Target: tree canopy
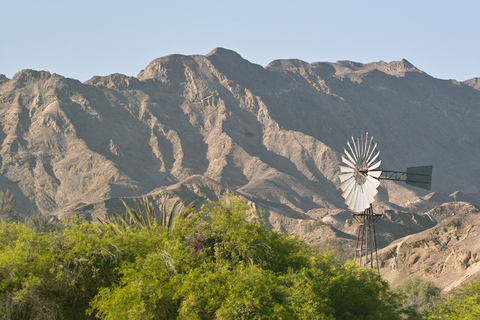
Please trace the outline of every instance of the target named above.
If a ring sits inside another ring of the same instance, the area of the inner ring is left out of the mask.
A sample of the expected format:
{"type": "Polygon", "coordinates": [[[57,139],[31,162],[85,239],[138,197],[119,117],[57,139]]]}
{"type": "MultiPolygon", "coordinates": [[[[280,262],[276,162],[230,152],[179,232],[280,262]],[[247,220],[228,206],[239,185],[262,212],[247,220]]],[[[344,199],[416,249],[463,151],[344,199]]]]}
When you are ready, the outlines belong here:
{"type": "Polygon", "coordinates": [[[476,281],[463,285],[451,294],[445,302],[434,305],[432,312],[428,312],[429,316],[428,317],[429,320],[444,320],[448,319],[455,320],[469,320],[480,319],[480,280],[476,280],[476,281]]]}
{"type": "Polygon", "coordinates": [[[265,222],[261,215],[236,197],[227,202],[220,201],[207,204],[192,216],[181,215],[171,224],[149,222],[149,228],[131,228],[119,227],[113,218],[109,223],[88,222],[76,217],[61,221],[55,228],[35,230],[30,226],[9,220],[0,222],[0,312],[8,319],[228,319],[404,319],[415,315],[412,310],[403,308],[403,294],[392,291],[387,283],[374,270],[364,270],[350,261],[344,264],[335,261],[330,253],[317,253],[304,242],[290,235],[273,231],[265,222]]]}

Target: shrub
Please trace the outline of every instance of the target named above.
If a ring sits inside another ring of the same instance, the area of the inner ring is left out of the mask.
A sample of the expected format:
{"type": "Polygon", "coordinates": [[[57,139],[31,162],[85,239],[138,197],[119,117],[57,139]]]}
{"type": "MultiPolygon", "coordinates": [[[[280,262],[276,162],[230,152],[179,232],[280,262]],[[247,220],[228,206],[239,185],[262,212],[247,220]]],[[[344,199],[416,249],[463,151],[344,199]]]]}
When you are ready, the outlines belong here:
{"type": "Polygon", "coordinates": [[[406,305],[411,306],[417,309],[421,312],[431,309],[436,302],[439,302],[441,291],[434,283],[433,281],[424,280],[416,276],[415,276],[404,279],[396,288],[396,289],[406,295],[406,305]]]}
{"type": "Polygon", "coordinates": [[[471,283],[463,285],[460,289],[456,290],[444,303],[440,303],[434,306],[433,311],[429,313],[428,319],[431,320],[450,319],[455,320],[467,320],[480,319],[480,280],[477,280],[471,283]]]}

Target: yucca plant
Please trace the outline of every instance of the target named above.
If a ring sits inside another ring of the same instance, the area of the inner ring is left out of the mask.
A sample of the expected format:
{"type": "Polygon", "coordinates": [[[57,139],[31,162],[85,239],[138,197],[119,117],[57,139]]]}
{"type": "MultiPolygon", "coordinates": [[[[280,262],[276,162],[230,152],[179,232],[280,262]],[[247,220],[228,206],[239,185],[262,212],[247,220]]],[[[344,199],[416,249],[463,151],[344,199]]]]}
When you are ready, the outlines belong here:
{"type": "Polygon", "coordinates": [[[168,205],[168,200],[165,196],[160,207],[160,214],[158,217],[154,207],[148,199],[145,197],[140,201],[139,199],[135,199],[137,206],[137,210],[134,209],[127,205],[125,201],[122,201],[126,209],[126,212],[117,212],[103,220],[103,221],[99,219],[101,223],[110,225],[120,232],[133,229],[139,229],[146,230],[161,226],[167,229],[173,228],[177,219],[183,219],[188,217],[192,213],[195,206],[195,202],[191,202],[188,206],[185,206],[185,201],[177,200],[174,203],[170,208],[168,205]]]}
{"type": "Polygon", "coordinates": [[[177,219],[184,219],[188,217],[193,211],[196,204],[195,202],[191,202],[188,206],[185,206],[185,201],[181,201],[180,199],[176,200],[174,204],[171,207],[169,211],[168,209],[166,196],[162,202],[161,209],[161,218],[160,225],[168,229],[173,228],[177,219]]]}

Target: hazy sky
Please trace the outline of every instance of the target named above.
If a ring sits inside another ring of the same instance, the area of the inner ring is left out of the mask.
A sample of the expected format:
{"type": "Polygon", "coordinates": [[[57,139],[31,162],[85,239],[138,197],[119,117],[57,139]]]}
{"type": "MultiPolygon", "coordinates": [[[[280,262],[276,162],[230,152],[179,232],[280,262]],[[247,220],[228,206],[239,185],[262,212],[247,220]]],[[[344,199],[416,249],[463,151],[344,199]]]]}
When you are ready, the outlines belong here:
{"type": "Polygon", "coordinates": [[[307,62],[349,60],[365,63],[382,60],[388,62],[405,58],[418,68],[436,78],[464,80],[480,76],[480,0],[468,0],[361,1],[355,0],[341,1],[271,0],[215,1],[203,0],[149,1],[97,0],[93,1],[47,0],[26,1],[18,0],[0,0],[0,72],[10,78],[21,69],[45,70],[84,81],[96,75],[107,75],[116,72],[134,76],[155,58],[172,54],[207,54],[217,46],[233,50],[249,61],[264,66],[276,59],[298,58],[307,62]]]}

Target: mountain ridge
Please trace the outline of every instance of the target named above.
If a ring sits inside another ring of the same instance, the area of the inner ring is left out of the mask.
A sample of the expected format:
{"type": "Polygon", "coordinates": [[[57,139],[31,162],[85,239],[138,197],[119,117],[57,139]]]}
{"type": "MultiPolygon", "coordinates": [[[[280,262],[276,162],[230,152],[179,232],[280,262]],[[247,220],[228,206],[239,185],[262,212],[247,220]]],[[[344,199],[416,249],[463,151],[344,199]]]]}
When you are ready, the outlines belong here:
{"type": "MultiPolygon", "coordinates": [[[[406,60],[363,64],[349,61],[307,63],[296,59],[276,60],[264,67],[250,62],[234,51],[217,48],[206,55],[172,55],[155,59],[134,77],[116,73],[106,76],[96,76],[84,82],[43,71],[21,70],[11,79],[0,77],[0,190],[10,189],[15,196],[18,211],[25,215],[37,212],[62,216],[71,212],[94,218],[122,209],[122,200],[148,196],[158,203],[166,196],[201,202],[223,198],[225,193],[237,194],[256,207],[267,211],[269,222],[277,229],[301,236],[314,246],[331,237],[356,233],[339,188],[338,169],[347,140],[368,131],[378,145],[383,170],[405,170],[408,166],[433,165],[432,193],[390,181],[382,181],[374,206],[384,217],[384,225],[379,224],[381,246],[401,237],[431,227],[435,223],[420,215],[457,197],[480,204],[480,166],[477,160],[480,156],[480,92],[475,81],[460,82],[433,78],[406,60]]],[[[353,245],[347,236],[346,245],[353,245]]]]}
{"type": "MultiPolygon", "coordinates": [[[[227,152],[239,157],[246,152],[249,163],[258,163],[268,153],[287,164],[289,175],[300,173],[312,182],[323,176],[331,181],[335,179],[335,165],[328,165],[326,161],[315,161],[315,150],[325,152],[331,163],[338,162],[338,155],[349,136],[345,131],[355,133],[356,122],[362,122],[362,127],[371,127],[379,145],[387,141],[375,132],[388,132],[393,122],[381,126],[383,121],[374,118],[379,107],[354,95],[358,88],[378,95],[377,99],[397,97],[399,93],[387,86],[386,80],[395,81],[404,86],[406,74],[418,74],[425,85],[434,80],[438,92],[446,85],[453,91],[462,84],[437,80],[423,73],[406,60],[386,63],[382,61],[366,64],[343,61],[335,63],[308,63],[294,59],[274,61],[264,68],[250,63],[234,51],[218,48],[204,56],[171,55],[153,60],[136,78],[118,74],[92,78],[84,83],[44,71],[22,70],[1,85],[4,92],[19,90],[30,84],[35,88],[26,104],[35,103],[44,107],[47,102],[40,91],[50,88],[48,96],[57,98],[58,106],[50,105],[50,110],[58,113],[56,120],[67,117],[65,124],[78,115],[65,105],[73,104],[80,108],[84,117],[92,122],[92,117],[98,120],[88,128],[99,130],[103,114],[114,118],[120,112],[142,127],[146,136],[150,130],[151,142],[158,145],[153,153],[159,155],[160,140],[155,135],[159,129],[165,142],[173,143],[176,130],[169,127],[167,118],[151,113],[163,108],[183,117],[182,125],[203,138],[194,142],[203,146],[203,151],[196,154],[198,159],[205,159],[209,145],[218,144],[220,136],[224,145],[234,143],[227,152]],[[300,157],[294,161],[286,160],[299,155],[302,150],[308,150],[309,165],[300,157]],[[277,143],[292,146],[296,151],[275,150],[277,143]],[[267,145],[262,154],[256,154],[260,143],[267,145]],[[358,120],[366,110],[369,117],[358,120]],[[236,119],[240,113],[243,121],[236,119]],[[272,139],[275,145],[269,144],[272,139]]],[[[86,146],[96,153],[113,159],[127,154],[114,139],[101,140],[86,146]]],[[[174,170],[167,170],[164,157],[161,172],[180,174],[170,182],[200,173],[218,179],[222,171],[204,163],[201,172],[186,170],[180,165],[174,170]]],[[[424,102],[400,100],[402,108],[389,108],[388,116],[400,120],[424,102]],[[408,111],[399,112],[406,105],[412,105],[408,111]]],[[[82,130],[82,123],[74,120],[68,129],[84,141],[89,141],[91,133],[82,130]]],[[[478,144],[473,136],[460,132],[450,145],[466,144],[474,147],[478,144]]],[[[249,178],[259,165],[254,170],[247,166],[237,176],[248,190],[249,179],[241,176],[248,172],[249,178]]],[[[394,161],[400,157],[384,148],[382,152],[393,166],[408,160],[394,161]]],[[[438,116],[437,110],[431,110],[414,124],[420,128],[430,115],[438,116]]],[[[478,119],[478,111],[466,108],[467,112],[475,114],[459,119],[472,122],[478,119]]],[[[420,155],[412,165],[425,164],[429,159],[420,155]]],[[[441,188],[447,194],[463,188],[458,186],[451,189],[441,188]]],[[[181,144],[176,143],[176,153],[180,157],[181,144]]],[[[408,136],[408,132],[400,132],[393,136],[408,136]]],[[[414,96],[425,97],[415,92],[407,92],[414,96]]],[[[212,153],[210,157],[219,160],[218,154],[212,153]]],[[[442,117],[444,123],[449,123],[449,117],[442,117]]],[[[409,82],[418,82],[420,78],[414,77],[409,82]]],[[[422,142],[427,148],[435,144],[422,142]]],[[[411,136],[400,140],[416,140],[411,136]]],[[[477,90],[469,96],[479,95],[477,90]]],[[[442,124],[446,128],[458,128],[442,124]]],[[[224,164],[229,163],[223,155],[224,164]]],[[[54,124],[61,130],[67,129],[54,124]]],[[[109,124],[110,131],[115,124],[109,124]]],[[[29,112],[37,110],[31,107],[29,112]]]]}

